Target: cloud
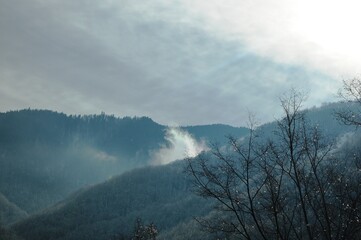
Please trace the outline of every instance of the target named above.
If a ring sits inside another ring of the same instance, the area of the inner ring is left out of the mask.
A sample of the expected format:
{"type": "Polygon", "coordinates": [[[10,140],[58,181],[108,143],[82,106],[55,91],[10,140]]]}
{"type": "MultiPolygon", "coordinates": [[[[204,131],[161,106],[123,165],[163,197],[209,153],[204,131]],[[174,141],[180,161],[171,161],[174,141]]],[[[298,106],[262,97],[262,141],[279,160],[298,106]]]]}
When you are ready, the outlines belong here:
{"type": "Polygon", "coordinates": [[[82,149],[83,154],[89,159],[94,159],[95,161],[104,162],[110,161],[111,162],[119,161],[117,157],[109,154],[103,151],[92,148],[88,146],[85,146],[84,149],[82,149]]]}
{"type": "Polygon", "coordinates": [[[160,165],[158,164],[167,164],[177,160],[183,159],[187,157],[194,157],[203,151],[209,150],[204,142],[199,142],[192,137],[189,133],[176,127],[169,127],[166,132],[166,140],[168,141],[168,145],[161,148],[157,151],[152,154],[153,156],[150,164],[160,165]]]}
{"type": "Polygon", "coordinates": [[[249,50],[258,55],[271,58],[275,61],[282,63],[298,65],[321,71],[336,77],[353,75],[361,71],[360,58],[361,49],[360,45],[361,35],[357,30],[357,25],[361,18],[357,12],[360,7],[359,1],[349,0],[342,2],[334,0],[329,1],[323,0],[316,1],[307,0],[303,1],[291,0],[272,0],[265,2],[261,0],[247,0],[240,2],[236,0],[229,0],[225,2],[214,0],[207,1],[195,0],[196,1],[186,1],[187,8],[195,15],[201,16],[202,22],[208,30],[229,39],[243,42],[249,50]]]}
{"type": "Polygon", "coordinates": [[[335,145],[335,152],[341,152],[350,153],[353,151],[359,151],[358,148],[361,142],[361,136],[357,132],[348,132],[343,135],[339,137],[338,137],[337,141],[335,145]]]}
{"type": "Polygon", "coordinates": [[[278,4],[247,1],[228,1],[221,4],[217,1],[178,1],[152,0],[140,4],[135,1],[52,1],[26,0],[0,1],[2,6],[0,10],[0,74],[0,110],[27,108],[46,108],[73,114],[87,114],[105,112],[121,116],[146,115],[163,124],[175,122],[185,125],[224,123],[241,126],[247,118],[247,109],[254,109],[263,121],[272,121],[278,114],[278,96],[291,87],[306,87],[310,92],[309,105],[319,104],[323,101],[330,101],[330,96],[338,87],[339,80],[317,68],[305,67],[313,65],[305,57],[309,56],[298,40],[291,38],[287,28],[288,4],[284,0],[278,4]]]}
{"type": "Polygon", "coordinates": [[[330,152],[336,156],[336,159],[342,159],[342,163],[337,166],[339,170],[348,171],[354,171],[355,167],[360,170],[361,170],[361,161],[360,157],[361,151],[359,147],[361,142],[361,137],[357,130],[352,132],[348,132],[338,138],[333,150],[330,152]]]}

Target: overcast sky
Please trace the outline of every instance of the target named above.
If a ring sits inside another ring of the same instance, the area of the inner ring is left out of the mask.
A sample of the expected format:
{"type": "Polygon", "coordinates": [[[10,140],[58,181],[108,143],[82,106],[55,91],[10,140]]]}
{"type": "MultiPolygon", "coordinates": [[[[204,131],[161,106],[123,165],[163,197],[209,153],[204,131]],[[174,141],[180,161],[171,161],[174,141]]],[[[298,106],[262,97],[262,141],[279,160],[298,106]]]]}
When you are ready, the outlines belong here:
{"type": "Polygon", "coordinates": [[[280,113],[278,97],[292,87],[307,92],[309,96],[305,105],[309,107],[334,100],[343,79],[358,76],[361,70],[361,38],[359,25],[361,21],[360,8],[356,1],[278,0],[155,0],[140,1],[131,0],[0,0],[0,111],[28,108],[47,109],[73,114],[90,114],[103,112],[120,116],[149,116],[159,123],[188,125],[214,123],[225,123],[237,126],[244,125],[249,111],[255,113],[261,122],[274,120],[280,113]]]}

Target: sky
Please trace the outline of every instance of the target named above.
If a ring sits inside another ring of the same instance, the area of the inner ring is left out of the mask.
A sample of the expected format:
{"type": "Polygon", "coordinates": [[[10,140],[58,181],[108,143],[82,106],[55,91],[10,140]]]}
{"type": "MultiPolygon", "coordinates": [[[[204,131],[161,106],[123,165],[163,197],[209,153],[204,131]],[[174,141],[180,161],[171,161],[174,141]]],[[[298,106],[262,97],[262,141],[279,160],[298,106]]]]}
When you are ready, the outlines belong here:
{"type": "Polygon", "coordinates": [[[246,124],[249,113],[255,114],[260,122],[269,122],[281,116],[279,97],[292,88],[308,93],[305,107],[319,106],[323,103],[337,100],[337,92],[344,80],[359,76],[361,69],[361,31],[358,25],[361,21],[359,1],[289,0],[149,0],[145,1],[123,0],[0,0],[0,112],[27,108],[52,110],[72,114],[97,114],[103,112],[121,117],[126,116],[147,116],[159,123],[169,125],[193,125],[219,123],[241,126],[246,124]]]}

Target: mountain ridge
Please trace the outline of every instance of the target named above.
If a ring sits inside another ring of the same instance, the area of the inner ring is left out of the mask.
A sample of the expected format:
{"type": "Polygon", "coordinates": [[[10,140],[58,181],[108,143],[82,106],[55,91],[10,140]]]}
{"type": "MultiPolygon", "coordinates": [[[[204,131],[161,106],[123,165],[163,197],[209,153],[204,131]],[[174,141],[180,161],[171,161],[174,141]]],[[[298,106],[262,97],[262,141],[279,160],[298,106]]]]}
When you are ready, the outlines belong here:
{"type": "MultiPolygon", "coordinates": [[[[197,197],[190,191],[185,191],[181,189],[173,194],[180,197],[178,203],[172,198],[168,184],[174,182],[187,185],[187,177],[183,172],[185,162],[181,160],[167,165],[146,167],[129,171],[124,173],[112,180],[94,186],[79,192],[70,199],[64,200],[61,204],[49,209],[41,214],[26,219],[13,225],[13,230],[24,236],[33,236],[35,240],[41,236],[45,239],[53,238],[58,239],[107,239],[113,235],[122,234],[127,235],[131,233],[134,222],[137,217],[143,217],[146,223],[154,222],[160,228],[161,236],[174,236],[178,234],[187,234],[194,239],[201,239],[199,232],[188,229],[193,223],[192,217],[211,214],[211,203],[197,197]],[[186,214],[181,218],[169,220],[173,225],[166,225],[163,218],[173,212],[186,214]],[[68,231],[69,226],[64,226],[64,223],[58,223],[53,219],[65,219],[73,228],[77,223],[79,226],[68,231]],[[79,218],[91,218],[92,223],[83,222],[79,218]],[[82,212],[77,211],[74,206],[81,206],[82,212]],[[187,212],[190,203],[194,204],[190,212],[187,212]],[[57,235],[60,231],[65,231],[61,237],[57,235]],[[123,192],[117,196],[111,192],[123,192]],[[127,198],[130,192],[134,193],[131,198],[127,198]],[[158,175],[167,177],[157,179],[158,175]],[[86,195],[89,201],[83,201],[86,195]],[[161,209],[168,206],[170,210],[161,209]],[[161,188],[165,183],[168,187],[161,188]],[[53,222],[51,226],[46,224],[53,222]],[[114,186],[110,187],[112,182],[114,186]]],[[[309,109],[305,112],[310,118],[310,123],[315,124],[322,130],[328,129],[336,136],[342,136],[355,128],[339,124],[334,117],[334,111],[343,104],[331,104],[320,108],[309,109]]],[[[262,132],[266,137],[272,134],[278,123],[274,122],[260,126],[257,130],[258,134],[262,132]]]]}
{"type": "MultiPolygon", "coordinates": [[[[156,152],[164,148],[172,148],[174,143],[169,140],[167,134],[167,126],[160,125],[148,117],[128,117],[118,118],[111,115],[69,115],[48,110],[35,110],[25,109],[23,110],[0,113],[0,192],[11,202],[21,209],[31,214],[35,213],[58,202],[74,191],[82,187],[102,182],[111,177],[134,168],[151,164],[156,152]]],[[[225,125],[208,125],[210,126],[180,127],[180,131],[187,131],[191,137],[200,140],[211,141],[215,140],[219,141],[231,131],[244,135],[247,129],[241,128],[225,127],[225,125]],[[208,135],[204,129],[208,129],[210,134],[208,135]],[[199,128],[204,130],[197,132],[199,128]]]]}

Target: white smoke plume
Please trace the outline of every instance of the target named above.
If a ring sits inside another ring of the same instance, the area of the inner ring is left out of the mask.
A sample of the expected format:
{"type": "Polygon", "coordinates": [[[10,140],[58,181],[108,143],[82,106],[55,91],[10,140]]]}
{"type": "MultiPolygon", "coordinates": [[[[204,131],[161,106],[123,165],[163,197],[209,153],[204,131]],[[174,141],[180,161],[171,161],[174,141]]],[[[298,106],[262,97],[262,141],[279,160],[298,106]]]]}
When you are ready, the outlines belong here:
{"type": "Polygon", "coordinates": [[[208,148],[204,141],[198,141],[194,138],[187,132],[177,127],[169,127],[166,132],[166,139],[169,143],[169,146],[164,146],[157,151],[152,154],[153,155],[152,159],[151,164],[158,165],[167,164],[172,162],[176,160],[183,159],[187,157],[193,157],[197,156],[200,152],[208,150],[208,148]]]}

